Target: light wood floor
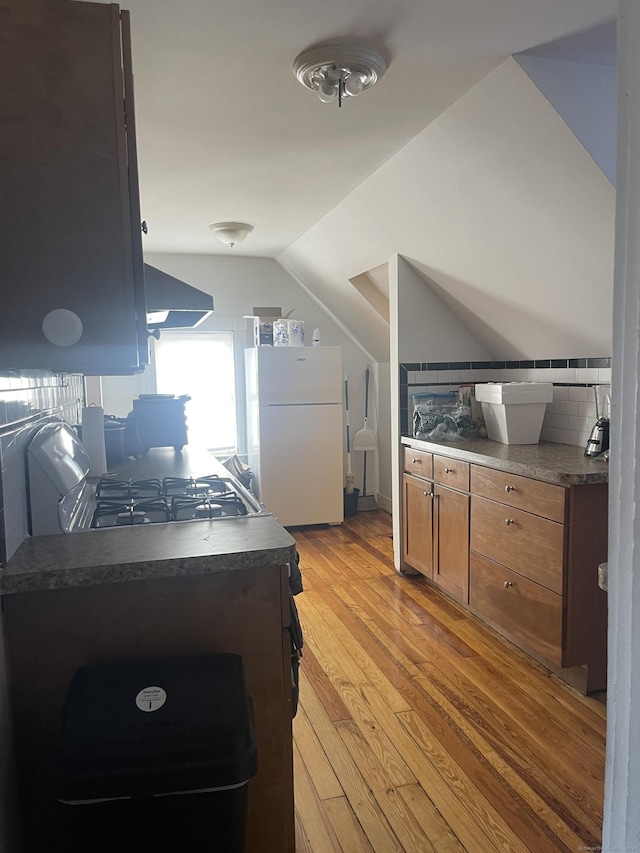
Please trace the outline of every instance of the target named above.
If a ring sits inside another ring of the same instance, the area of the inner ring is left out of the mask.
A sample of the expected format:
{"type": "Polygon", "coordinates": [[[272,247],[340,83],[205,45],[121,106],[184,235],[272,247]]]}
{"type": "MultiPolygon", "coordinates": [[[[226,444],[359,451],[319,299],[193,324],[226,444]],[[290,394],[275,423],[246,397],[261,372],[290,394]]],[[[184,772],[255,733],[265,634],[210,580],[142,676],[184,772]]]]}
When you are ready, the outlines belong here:
{"type": "Polygon", "coordinates": [[[606,706],[573,690],[423,581],[398,575],[393,568],[390,517],[380,510],[359,513],[340,527],[310,527],[293,530],[300,552],[305,591],[296,598],[305,635],[299,712],[294,722],[294,751],[297,853],[376,851],[506,853],[581,850],[601,843],[606,706]]]}

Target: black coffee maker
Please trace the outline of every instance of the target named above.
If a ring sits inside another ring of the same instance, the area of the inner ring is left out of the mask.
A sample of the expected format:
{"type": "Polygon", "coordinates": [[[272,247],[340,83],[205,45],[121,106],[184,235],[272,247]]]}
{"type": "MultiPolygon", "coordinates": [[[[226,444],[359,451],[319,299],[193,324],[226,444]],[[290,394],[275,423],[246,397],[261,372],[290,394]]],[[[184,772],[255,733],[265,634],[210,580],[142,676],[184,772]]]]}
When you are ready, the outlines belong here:
{"type": "Polygon", "coordinates": [[[609,449],[609,443],[610,423],[609,419],[610,409],[610,398],[608,394],[605,395],[602,407],[603,411],[602,415],[599,414],[598,391],[597,386],[594,386],[594,394],[596,406],[596,422],[592,429],[584,451],[584,455],[590,457],[596,457],[603,453],[609,449]]]}

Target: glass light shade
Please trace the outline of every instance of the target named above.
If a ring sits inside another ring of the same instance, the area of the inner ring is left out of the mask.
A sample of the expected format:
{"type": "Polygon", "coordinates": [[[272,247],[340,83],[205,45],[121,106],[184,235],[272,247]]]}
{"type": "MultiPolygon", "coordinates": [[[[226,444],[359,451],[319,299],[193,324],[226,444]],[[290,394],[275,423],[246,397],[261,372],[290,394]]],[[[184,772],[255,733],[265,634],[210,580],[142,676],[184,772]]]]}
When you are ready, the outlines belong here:
{"type": "Polygon", "coordinates": [[[347,95],[354,96],[358,95],[363,91],[364,83],[362,76],[357,73],[350,73],[344,84],[344,90],[347,95]]]}
{"type": "Polygon", "coordinates": [[[337,91],[337,86],[329,80],[325,79],[318,89],[318,96],[322,103],[329,103],[336,97],[337,91]]]}
{"type": "Polygon", "coordinates": [[[210,225],[209,228],[221,242],[231,247],[243,241],[253,230],[253,226],[246,223],[234,222],[222,222],[210,225]]]}

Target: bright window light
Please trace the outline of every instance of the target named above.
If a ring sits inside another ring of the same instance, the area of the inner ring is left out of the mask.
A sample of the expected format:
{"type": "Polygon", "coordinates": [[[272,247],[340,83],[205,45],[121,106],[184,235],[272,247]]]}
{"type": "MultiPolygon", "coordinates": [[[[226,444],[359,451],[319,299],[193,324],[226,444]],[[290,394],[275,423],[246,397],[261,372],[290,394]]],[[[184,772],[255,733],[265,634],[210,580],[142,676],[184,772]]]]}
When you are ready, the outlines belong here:
{"type": "Polygon", "coordinates": [[[164,332],[155,346],[156,378],[157,392],[179,395],[187,394],[192,398],[186,405],[189,445],[206,448],[220,455],[235,453],[237,449],[236,410],[233,332],[193,332],[164,332]]]}

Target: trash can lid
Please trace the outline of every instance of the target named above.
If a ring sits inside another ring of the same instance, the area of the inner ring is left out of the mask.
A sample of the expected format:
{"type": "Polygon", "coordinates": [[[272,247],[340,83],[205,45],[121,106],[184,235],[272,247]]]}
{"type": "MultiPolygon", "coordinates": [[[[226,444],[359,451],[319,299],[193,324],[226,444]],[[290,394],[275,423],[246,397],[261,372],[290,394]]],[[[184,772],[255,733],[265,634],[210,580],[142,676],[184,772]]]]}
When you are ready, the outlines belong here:
{"type": "Polygon", "coordinates": [[[54,779],[58,799],[70,801],[221,788],[243,783],[256,773],[257,751],[250,701],[245,690],[242,658],[234,653],[196,656],[97,663],[83,667],[76,672],[67,695],[54,779]]]}

